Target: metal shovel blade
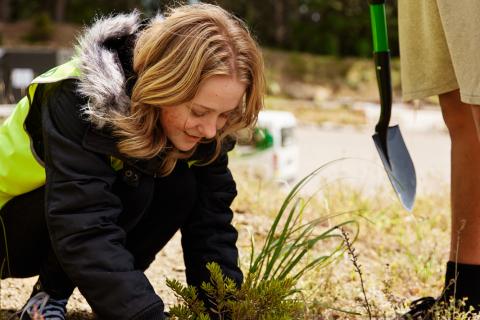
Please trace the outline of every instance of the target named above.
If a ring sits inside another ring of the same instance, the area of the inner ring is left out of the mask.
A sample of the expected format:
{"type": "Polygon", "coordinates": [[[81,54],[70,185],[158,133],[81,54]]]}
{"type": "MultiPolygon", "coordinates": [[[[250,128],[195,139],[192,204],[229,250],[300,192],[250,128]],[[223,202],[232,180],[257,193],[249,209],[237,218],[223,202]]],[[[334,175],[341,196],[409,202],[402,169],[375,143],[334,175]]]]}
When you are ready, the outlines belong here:
{"type": "Polygon", "coordinates": [[[404,141],[398,125],[392,127],[388,127],[386,134],[386,148],[381,142],[380,133],[375,133],[372,137],[376,147],[384,166],[386,172],[392,185],[402,204],[408,211],[412,210],[414,205],[416,190],[416,175],[414,166],[411,158],[404,141]]]}

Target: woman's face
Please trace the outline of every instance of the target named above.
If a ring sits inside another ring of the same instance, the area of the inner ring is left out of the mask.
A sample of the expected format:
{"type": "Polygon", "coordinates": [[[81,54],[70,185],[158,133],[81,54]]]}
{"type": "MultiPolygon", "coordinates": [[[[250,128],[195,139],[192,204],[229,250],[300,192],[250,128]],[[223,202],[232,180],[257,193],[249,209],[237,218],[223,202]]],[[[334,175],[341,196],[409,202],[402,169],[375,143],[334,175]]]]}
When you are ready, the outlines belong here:
{"type": "Polygon", "coordinates": [[[161,112],[161,125],[169,141],[178,149],[182,151],[186,151],[190,150],[203,138],[212,138],[216,136],[217,131],[224,127],[230,113],[234,111],[240,103],[245,92],[246,86],[235,78],[228,76],[214,76],[207,80],[200,86],[197,94],[190,102],[174,106],[164,107],[161,112]]]}

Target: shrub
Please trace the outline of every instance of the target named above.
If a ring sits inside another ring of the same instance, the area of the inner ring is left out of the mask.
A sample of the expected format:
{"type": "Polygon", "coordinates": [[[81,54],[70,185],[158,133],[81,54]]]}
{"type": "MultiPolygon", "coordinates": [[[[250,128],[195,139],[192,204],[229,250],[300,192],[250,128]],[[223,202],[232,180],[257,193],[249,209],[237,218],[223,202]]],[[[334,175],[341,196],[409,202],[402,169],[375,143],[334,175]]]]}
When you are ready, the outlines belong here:
{"type": "Polygon", "coordinates": [[[28,34],[25,36],[25,40],[34,43],[47,41],[51,39],[53,34],[54,28],[53,23],[48,13],[43,12],[35,16],[32,27],[28,34]]]}

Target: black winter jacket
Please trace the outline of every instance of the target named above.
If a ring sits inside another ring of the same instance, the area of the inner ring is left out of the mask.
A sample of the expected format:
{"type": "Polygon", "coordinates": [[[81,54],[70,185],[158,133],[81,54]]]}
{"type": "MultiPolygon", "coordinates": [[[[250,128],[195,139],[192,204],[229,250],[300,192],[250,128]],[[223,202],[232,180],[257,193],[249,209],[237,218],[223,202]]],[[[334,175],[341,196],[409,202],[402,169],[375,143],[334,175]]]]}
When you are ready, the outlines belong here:
{"type": "MultiPolygon", "coordinates": [[[[134,78],[131,69],[132,44],[139,26],[137,13],[99,20],[82,38],[79,52],[82,74],[81,80],[66,80],[48,92],[41,88],[36,91],[42,106],[32,105],[32,114],[41,113],[42,130],[30,130],[38,154],[43,154],[46,168],[46,219],[53,249],[62,268],[86,298],[96,313],[103,319],[163,319],[163,304],[140,268],[136,266],[133,256],[125,247],[126,233],[141,220],[146,208],[152,204],[152,188],[158,160],[142,161],[124,158],[117,150],[109,128],[109,116],[114,108],[117,112],[127,110],[129,101],[128,91],[132,84],[126,80],[134,78]],[[130,187],[128,197],[122,197],[112,188],[118,181],[130,187]],[[113,170],[110,161],[111,155],[124,161],[125,169],[119,172],[113,170]]],[[[198,286],[209,278],[204,265],[211,260],[219,263],[226,275],[242,283],[242,274],[237,265],[238,253],[236,246],[237,233],[231,224],[232,212],[229,208],[236,194],[235,184],[228,167],[227,151],[234,145],[224,146],[221,156],[208,166],[192,166],[198,189],[198,200],[195,205],[195,216],[182,227],[182,240],[188,283],[198,286]]],[[[195,156],[201,158],[211,152],[213,145],[202,145],[195,156]]],[[[180,161],[177,165],[186,165],[180,161]]]]}

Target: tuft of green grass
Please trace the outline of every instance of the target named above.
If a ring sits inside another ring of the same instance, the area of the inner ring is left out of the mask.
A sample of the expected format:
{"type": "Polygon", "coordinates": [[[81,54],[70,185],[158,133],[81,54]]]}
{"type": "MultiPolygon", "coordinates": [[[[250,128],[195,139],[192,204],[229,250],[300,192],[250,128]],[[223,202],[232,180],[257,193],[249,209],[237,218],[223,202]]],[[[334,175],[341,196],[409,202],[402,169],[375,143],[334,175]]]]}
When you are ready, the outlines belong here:
{"type": "Polygon", "coordinates": [[[297,283],[314,269],[323,268],[342,255],[346,248],[340,228],[349,227],[358,234],[358,225],[356,219],[345,219],[334,225],[330,226],[326,223],[332,216],[322,216],[321,212],[317,212],[317,218],[307,220],[305,209],[314,198],[314,194],[305,197],[300,194],[301,189],[324,168],[324,165],[298,182],[287,195],[273,221],[258,252],[253,238],[250,247],[250,259],[244,282],[238,290],[234,282],[223,275],[219,266],[213,263],[206,265],[211,274],[210,283],[203,283],[201,289],[207,296],[212,307],[206,313],[203,304],[200,309],[196,307],[200,304],[195,288],[179,286],[177,282],[170,280],[168,285],[180,299],[180,303],[169,310],[174,319],[192,319],[208,317],[208,313],[213,314],[220,319],[298,319],[303,313],[304,305],[299,299],[302,289],[297,283]],[[312,250],[321,247],[330,248],[320,254],[312,255],[312,250]]]}

